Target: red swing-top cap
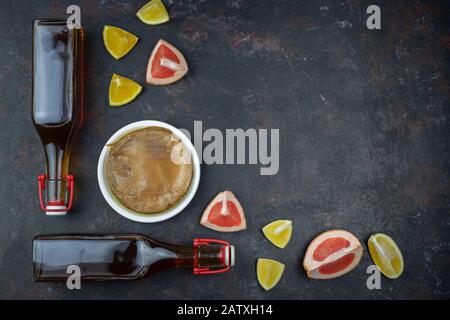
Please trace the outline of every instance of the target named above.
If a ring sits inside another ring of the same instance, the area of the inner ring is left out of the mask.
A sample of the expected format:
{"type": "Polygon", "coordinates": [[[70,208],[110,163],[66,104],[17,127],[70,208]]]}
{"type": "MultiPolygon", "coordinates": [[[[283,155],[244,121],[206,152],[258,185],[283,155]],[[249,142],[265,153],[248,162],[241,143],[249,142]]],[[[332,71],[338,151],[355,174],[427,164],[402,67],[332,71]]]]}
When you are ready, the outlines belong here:
{"type": "Polygon", "coordinates": [[[46,215],[58,216],[59,215],[66,215],[67,211],[71,209],[73,201],[74,179],[73,175],[66,175],[67,186],[67,190],[69,194],[67,205],[64,201],[49,201],[46,203],[44,199],[44,193],[47,177],[47,175],[43,174],[38,176],[38,188],[40,205],[42,210],[45,211],[46,215]]]}
{"type": "Polygon", "coordinates": [[[193,274],[214,274],[226,272],[230,270],[231,266],[234,266],[235,262],[235,249],[233,245],[230,245],[230,243],[222,240],[195,238],[194,241],[194,265],[193,274]],[[220,252],[220,258],[223,268],[198,267],[198,250],[199,246],[206,246],[208,245],[221,245],[220,252]]]}

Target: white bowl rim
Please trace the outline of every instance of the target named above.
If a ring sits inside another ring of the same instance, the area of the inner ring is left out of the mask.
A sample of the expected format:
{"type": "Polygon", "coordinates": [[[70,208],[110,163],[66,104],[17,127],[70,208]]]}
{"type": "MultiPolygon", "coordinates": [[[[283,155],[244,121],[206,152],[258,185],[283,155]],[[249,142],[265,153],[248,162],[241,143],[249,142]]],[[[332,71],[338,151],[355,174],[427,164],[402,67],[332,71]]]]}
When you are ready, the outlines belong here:
{"type": "Polygon", "coordinates": [[[105,144],[100,154],[97,169],[97,176],[100,189],[103,196],[109,205],[119,214],[126,218],[137,222],[148,223],[155,223],[169,219],[180,213],[192,200],[198,188],[200,177],[200,163],[198,155],[191,141],[182,131],[167,123],[161,121],[151,120],[144,120],[131,123],[123,127],[114,133],[105,144]],[[122,205],[119,200],[113,196],[106,179],[104,169],[106,160],[109,150],[108,145],[127,134],[137,130],[146,128],[149,127],[159,127],[171,130],[181,141],[185,147],[189,150],[192,156],[193,174],[191,183],[187,192],[181,200],[174,206],[162,212],[154,214],[145,214],[136,212],[122,205]]]}

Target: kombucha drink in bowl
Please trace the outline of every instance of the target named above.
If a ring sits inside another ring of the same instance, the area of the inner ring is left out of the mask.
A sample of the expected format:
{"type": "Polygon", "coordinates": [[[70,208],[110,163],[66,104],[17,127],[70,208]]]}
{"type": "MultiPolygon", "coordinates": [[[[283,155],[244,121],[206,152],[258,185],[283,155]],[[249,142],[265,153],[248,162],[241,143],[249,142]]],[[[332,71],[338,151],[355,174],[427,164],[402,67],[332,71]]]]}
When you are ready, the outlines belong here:
{"type": "Polygon", "coordinates": [[[162,221],[171,218],[183,210],[193,198],[198,187],[200,176],[200,164],[198,156],[190,140],[178,129],[164,122],[148,120],[136,122],[123,127],[112,136],[104,146],[99,159],[97,171],[99,186],[106,201],[116,212],[129,219],[140,222],[149,223],[162,221]]]}

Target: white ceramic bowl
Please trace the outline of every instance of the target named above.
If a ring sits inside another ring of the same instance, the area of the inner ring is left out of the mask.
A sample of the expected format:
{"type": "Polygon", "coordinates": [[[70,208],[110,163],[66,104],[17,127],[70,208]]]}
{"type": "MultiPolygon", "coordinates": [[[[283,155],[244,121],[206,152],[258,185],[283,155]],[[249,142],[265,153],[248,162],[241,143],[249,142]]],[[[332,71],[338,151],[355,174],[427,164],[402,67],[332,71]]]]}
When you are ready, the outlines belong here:
{"type": "Polygon", "coordinates": [[[149,120],[132,123],[118,130],[107,142],[102,150],[99,158],[97,170],[98,182],[102,193],[105,199],[114,210],[121,215],[131,220],[146,223],[153,223],[163,221],[175,216],[187,206],[193,198],[198,188],[200,177],[200,162],[196,151],[190,140],[178,129],[164,122],[149,120]],[[134,211],[126,207],[115,197],[111,191],[106,177],[105,170],[106,160],[110,149],[107,145],[112,143],[124,136],[139,129],[147,128],[148,127],[162,127],[170,130],[180,139],[183,144],[190,152],[192,156],[193,174],[190,186],[187,192],[181,200],[174,206],[162,212],[153,214],[145,214],[134,211]]]}

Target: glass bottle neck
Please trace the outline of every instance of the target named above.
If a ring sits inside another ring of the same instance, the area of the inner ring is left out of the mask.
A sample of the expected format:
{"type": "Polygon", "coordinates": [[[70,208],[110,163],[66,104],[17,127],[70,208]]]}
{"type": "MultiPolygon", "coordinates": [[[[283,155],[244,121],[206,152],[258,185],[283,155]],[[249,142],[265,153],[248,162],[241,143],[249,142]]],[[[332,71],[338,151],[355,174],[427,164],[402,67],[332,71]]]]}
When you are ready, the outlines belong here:
{"type": "Polygon", "coordinates": [[[146,237],[145,241],[148,247],[144,251],[146,252],[143,263],[144,265],[148,266],[149,274],[163,269],[174,268],[210,268],[214,269],[227,267],[225,266],[224,251],[222,246],[214,245],[188,246],[179,246],[161,243],[155,241],[146,237]]]}

